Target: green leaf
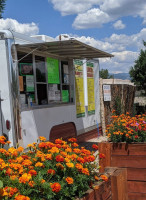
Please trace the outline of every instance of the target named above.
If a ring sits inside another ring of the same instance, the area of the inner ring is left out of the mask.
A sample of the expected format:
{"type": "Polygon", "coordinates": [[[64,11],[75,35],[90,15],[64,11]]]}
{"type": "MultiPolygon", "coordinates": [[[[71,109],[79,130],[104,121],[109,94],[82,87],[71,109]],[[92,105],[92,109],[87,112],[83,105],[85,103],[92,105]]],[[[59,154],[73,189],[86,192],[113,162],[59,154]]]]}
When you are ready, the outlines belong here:
{"type": "Polygon", "coordinates": [[[0,179],[0,188],[2,188],[3,187],[3,183],[0,179]]]}

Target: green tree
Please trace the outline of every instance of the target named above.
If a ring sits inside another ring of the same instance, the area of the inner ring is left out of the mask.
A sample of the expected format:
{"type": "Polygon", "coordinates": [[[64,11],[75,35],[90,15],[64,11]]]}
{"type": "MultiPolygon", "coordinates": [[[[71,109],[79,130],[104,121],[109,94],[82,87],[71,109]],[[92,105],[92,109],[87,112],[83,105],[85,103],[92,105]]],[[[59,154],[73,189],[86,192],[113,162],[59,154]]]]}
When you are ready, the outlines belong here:
{"type": "Polygon", "coordinates": [[[99,72],[100,78],[107,79],[113,78],[113,75],[109,75],[109,73],[107,69],[101,69],[99,72]]]}
{"type": "Polygon", "coordinates": [[[2,14],[4,10],[5,6],[5,4],[6,0],[0,0],[0,18],[2,18],[2,14]]]}
{"type": "MultiPolygon", "coordinates": [[[[145,50],[141,49],[140,53],[137,60],[135,60],[135,65],[132,67],[131,68],[129,72],[131,79],[132,83],[133,81],[135,85],[137,85],[139,89],[141,89],[145,91],[145,95],[146,93],[146,49],[145,50]]],[[[146,42],[144,40],[143,43],[146,48],[146,42]]]]}

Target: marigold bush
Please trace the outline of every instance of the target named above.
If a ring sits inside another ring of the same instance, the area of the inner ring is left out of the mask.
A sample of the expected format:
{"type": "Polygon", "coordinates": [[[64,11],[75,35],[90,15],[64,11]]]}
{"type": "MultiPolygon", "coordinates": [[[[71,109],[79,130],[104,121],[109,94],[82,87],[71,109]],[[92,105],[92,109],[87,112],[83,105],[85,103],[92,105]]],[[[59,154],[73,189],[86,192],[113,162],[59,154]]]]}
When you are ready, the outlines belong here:
{"type": "Polygon", "coordinates": [[[127,115],[122,114],[119,116],[114,115],[112,116],[113,120],[111,124],[107,126],[107,128],[106,132],[108,137],[111,142],[125,142],[129,143],[134,142],[146,142],[146,116],[145,114],[139,115],[133,116],[135,117],[130,117],[129,113],[125,114],[127,115]]]}
{"type": "MultiPolygon", "coordinates": [[[[107,181],[107,177],[105,175],[101,175],[97,173],[98,166],[95,160],[94,151],[91,152],[83,147],[79,148],[77,142],[75,138],[70,138],[67,142],[60,139],[56,139],[54,143],[45,140],[47,139],[43,137],[39,137],[38,143],[29,144],[27,148],[28,152],[23,152],[22,146],[16,149],[12,147],[8,148],[8,150],[4,149],[4,145],[9,144],[4,136],[0,136],[0,198],[6,200],[6,199],[13,200],[56,200],[72,200],[77,197],[81,197],[94,183],[94,182],[107,181]]],[[[93,145],[93,147],[96,151],[98,149],[98,145],[93,145]]],[[[102,159],[104,159],[104,154],[98,156],[102,159]]]]}

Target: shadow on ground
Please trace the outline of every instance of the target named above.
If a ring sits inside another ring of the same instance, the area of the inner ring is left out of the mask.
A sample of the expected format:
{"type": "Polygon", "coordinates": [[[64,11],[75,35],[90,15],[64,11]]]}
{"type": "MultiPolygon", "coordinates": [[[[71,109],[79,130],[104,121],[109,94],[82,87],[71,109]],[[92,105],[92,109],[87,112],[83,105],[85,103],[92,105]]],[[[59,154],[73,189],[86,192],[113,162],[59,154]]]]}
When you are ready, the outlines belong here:
{"type": "Polygon", "coordinates": [[[88,150],[93,151],[94,149],[92,147],[93,144],[97,144],[98,146],[98,143],[96,142],[83,142],[79,143],[79,145],[80,149],[82,147],[84,147],[88,150]]]}

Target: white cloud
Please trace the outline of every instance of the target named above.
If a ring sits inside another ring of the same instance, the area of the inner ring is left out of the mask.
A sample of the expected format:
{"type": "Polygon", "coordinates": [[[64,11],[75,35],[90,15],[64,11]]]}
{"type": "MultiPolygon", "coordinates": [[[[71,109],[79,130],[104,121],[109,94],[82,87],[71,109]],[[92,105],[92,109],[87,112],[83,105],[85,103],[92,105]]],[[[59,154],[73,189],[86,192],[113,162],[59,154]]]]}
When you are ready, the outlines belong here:
{"type": "Polygon", "coordinates": [[[53,4],[55,10],[58,10],[63,16],[66,15],[77,14],[73,23],[73,27],[77,29],[82,29],[96,27],[101,27],[102,25],[103,24],[117,20],[121,17],[127,16],[131,16],[135,17],[140,16],[143,20],[143,24],[146,24],[146,0],[116,0],[47,0],[53,4]]]}
{"type": "Polygon", "coordinates": [[[127,26],[124,24],[123,24],[121,20],[116,21],[113,25],[113,27],[116,29],[123,29],[127,26]]]}
{"type": "Polygon", "coordinates": [[[33,22],[31,23],[26,23],[24,24],[20,23],[14,19],[6,18],[8,19],[0,19],[0,29],[4,30],[5,29],[10,29],[16,32],[28,35],[31,35],[38,34],[39,30],[38,26],[33,22]]]}
{"type": "Polygon", "coordinates": [[[99,9],[98,8],[94,8],[92,9],[87,11],[86,13],[80,14],[75,18],[73,25],[74,28],[79,29],[91,28],[96,27],[100,27],[102,24],[107,23],[112,20],[110,16],[99,9]]]}
{"type": "Polygon", "coordinates": [[[82,13],[86,11],[96,5],[96,6],[100,4],[103,1],[101,0],[47,0],[53,4],[55,10],[57,10],[61,12],[61,15],[65,16],[66,15],[77,14],[82,13]]]}
{"type": "Polygon", "coordinates": [[[115,17],[116,18],[124,16],[139,16],[143,18],[145,18],[146,16],[145,11],[146,13],[146,1],[144,0],[136,1],[138,0],[108,0],[104,0],[103,4],[100,5],[100,9],[107,13],[111,16],[115,17]]]}
{"type": "Polygon", "coordinates": [[[139,33],[135,34],[128,36],[130,35],[121,34],[117,35],[119,34],[112,34],[109,38],[105,38],[105,41],[113,44],[114,45],[118,45],[122,48],[126,50],[126,48],[132,48],[130,47],[137,49],[139,51],[142,47],[143,49],[143,44],[142,42],[143,40],[146,41],[146,28],[143,28],[139,33]]]}

